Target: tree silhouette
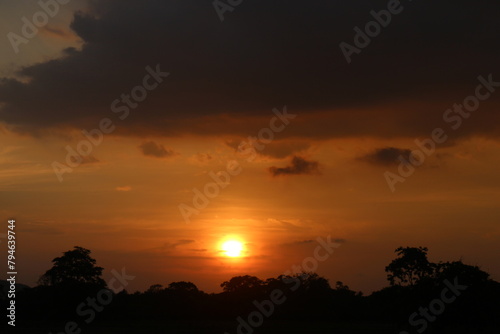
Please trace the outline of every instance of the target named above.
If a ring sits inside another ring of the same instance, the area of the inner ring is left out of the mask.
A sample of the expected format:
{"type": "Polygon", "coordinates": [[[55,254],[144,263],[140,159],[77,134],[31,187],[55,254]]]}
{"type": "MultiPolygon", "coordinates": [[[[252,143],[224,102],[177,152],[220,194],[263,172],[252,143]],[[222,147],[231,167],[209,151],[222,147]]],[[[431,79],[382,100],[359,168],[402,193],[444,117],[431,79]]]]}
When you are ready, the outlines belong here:
{"type": "MultiPolygon", "coordinates": [[[[395,328],[411,332],[416,332],[413,324],[409,322],[409,316],[428,305],[427,310],[436,316],[434,321],[429,321],[429,333],[496,333],[500,327],[500,303],[500,283],[489,278],[489,274],[478,267],[465,264],[461,261],[430,263],[427,259],[427,248],[400,247],[396,249],[397,257],[385,268],[392,285],[367,296],[352,290],[341,281],[336,281],[331,287],[327,279],[313,272],[305,272],[269,278],[264,281],[249,275],[233,277],[221,284],[223,293],[206,293],[198,289],[195,284],[187,281],[177,281],[164,286],[159,284],[151,285],[146,291],[129,294],[123,291],[113,296],[111,305],[105,304],[107,294],[95,284],[105,285],[101,278],[102,268],[96,266],[96,262],[90,255],[90,251],[81,247],[76,247],[53,260],[53,267],[39,279],[44,284],[21,292],[16,296],[26,317],[42,324],[43,329],[49,331],[75,317],[75,309],[82,314],[91,315],[90,310],[97,311],[92,326],[108,333],[111,324],[121,328],[149,325],[161,327],[161,332],[180,333],[177,329],[178,324],[182,326],[182,333],[212,333],[235,332],[234,318],[238,322],[237,333],[251,333],[250,324],[266,322],[264,332],[301,332],[314,333],[337,332],[348,324],[361,327],[351,333],[389,333],[395,328]],[[439,303],[437,297],[448,303],[446,311],[438,317],[439,303]],[[296,330],[303,324],[310,326],[303,330],[296,330]],[[284,330],[272,331],[285,326],[284,330]]],[[[7,300],[0,295],[0,307],[8,308],[7,300]]]]}
{"type": "Polygon", "coordinates": [[[237,276],[232,278],[228,281],[223,282],[220,286],[222,287],[224,292],[232,292],[243,291],[252,289],[262,287],[263,281],[254,276],[246,275],[244,276],[237,276]]]}
{"type": "Polygon", "coordinates": [[[308,291],[320,291],[318,292],[326,291],[330,289],[330,286],[328,280],[320,276],[316,273],[303,273],[295,276],[301,280],[301,287],[302,287],[308,291]]]}
{"type": "Polygon", "coordinates": [[[345,285],[344,284],[342,281],[337,281],[335,285],[335,290],[338,291],[350,291],[350,290],[349,286],[345,285]]]}
{"type": "Polygon", "coordinates": [[[102,287],[106,286],[105,281],[101,278],[103,269],[104,268],[96,266],[96,260],[90,256],[91,251],[82,247],[75,246],[74,249],[63,253],[65,255],[52,259],[53,267],[45,272],[39,279],[39,284],[49,286],[66,285],[85,284],[102,287]]]}
{"type": "Polygon", "coordinates": [[[159,284],[153,284],[155,285],[151,285],[146,292],[147,293],[158,293],[162,291],[163,289],[163,285],[159,284]]]}
{"type": "Polygon", "coordinates": [[[427,258],[427,254],[428,248],[424,247],[400,247],[395,250],[398,256],[398,257],[391,262],[384,270],[388,273],[387,278],[391,285],[406,285],[413,286],[423,279],[431,277],[433,274],[435,269],[435,265],[429,262],[427,258]]]}
{"type": "Polygon", "coordinates": [[[486,272],[482,271],[479,267],[464,264],[462,261],[454,261],[450,262],[440,263],[436,265],[436,278],[438,281],[442,281],[445,279],[451,280],[455,277],[460,277],[461,281],[470,285],[478,285],[484,283],[488,281],[490,275],[486,272]]]}
{"type": "Polygon", "coordinates": [[[178,282],[174,282],[170,283],[168,289],[173,290],[171,291],[194,292],[199,292],[199,291],[196,285],[193,283],[191,282],[182,281],[178,282]]]}

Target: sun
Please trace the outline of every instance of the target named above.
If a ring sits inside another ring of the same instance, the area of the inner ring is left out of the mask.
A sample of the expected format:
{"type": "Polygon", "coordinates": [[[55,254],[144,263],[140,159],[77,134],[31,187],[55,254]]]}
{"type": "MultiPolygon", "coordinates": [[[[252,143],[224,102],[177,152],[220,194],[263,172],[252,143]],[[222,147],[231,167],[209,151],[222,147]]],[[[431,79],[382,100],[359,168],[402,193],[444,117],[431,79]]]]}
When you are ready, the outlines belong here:
{"type": "Polygon", "coordinates": [[[240,256],[243,249],[243,245],[241,242],[233,240],[229,240],[231,241],[227,241],[222,244],[222,249],[225,253],[226,256],[233,257],[238,257],[240,256]]]}

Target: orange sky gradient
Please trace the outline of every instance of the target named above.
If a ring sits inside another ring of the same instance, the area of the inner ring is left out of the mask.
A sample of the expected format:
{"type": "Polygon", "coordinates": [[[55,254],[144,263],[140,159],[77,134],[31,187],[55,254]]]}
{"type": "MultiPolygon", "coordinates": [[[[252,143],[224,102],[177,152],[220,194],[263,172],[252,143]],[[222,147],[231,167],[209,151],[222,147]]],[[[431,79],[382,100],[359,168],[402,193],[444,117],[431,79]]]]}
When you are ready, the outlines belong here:
{"type": "MultiPolygon", "coordinates": [[[[146,290],[150,285],[189,280],[206,292],[221,292],[220,283],[238,275],[255,275],[262,279],[280,275],[314,254],[318,237],[340,240],[341,245],[327,260],[318,264],[317,273],[334,284],[337,280],[367,294],[388,285],[384,269],[395,256],[394,251],[399,246],[427,246],[431,262],[461,260],[479,266],[498,281],[500,245],[500,136],[500,91],[495,91],[455,131],[442,118],[446,110],[475,92],[479,76],[500,81],[497,48],[473,49],[474,44],[497,38],[497,32],[479,22],[493,22],[487,14],[479,18],[473,36],[454,32],[448,45],[438,43],[451,32],[437,33],[408,11],[348,66],[338,48],[339,41],[352,39],[352,27],[365,21],[372,6],[367,4],[351,12],[348,4],[323,4],[303,10],[316,14],[292,25],[290,17],[302,7],[293,1],[285,13],[270,7],[269,16],[262,14],[263,3],[242,5],[221,24],[212,9],[191,1],[137,4],[127,1],[74,2],[66,6],[16,55],[7,39],[2,39],[0,65],[0,218],[17,220],[18,282],[33,286],[55,258],[75,246],[89,248],[108,279],[111,270],[124,268],[136,277],[126,289],[130,292],[146,290]],[[392,193],[383,173],[398,171],[397,155],[417,149],[415,141],[427,138],[440,126],[449,137],[392,193]],[[65,163],[67,145],[74,148],[85,139],[81,131],[96,129],[103,118],[110,118],[116,129],[104,137],[82,164],[64,175],[61,183],[53,170],[54,161],[65,163]],[[182,204],[192,205],[193,191],[213,181],[209,175],[226,170],[229,161],[236,161],[242,171],[187,223],[178,208],[182,204]],[[168,75],[124,121],[109,108],[113,100],[131,91],[157,63],[168,75]],[[252,160],[238,153],[237,146],[266,127],[284,106],[295,116],[252,160]],[[239,240],[244,246],[240,257],[227,257],[221,247],[222,241],[239,240]],[[401,41],[414,36],[429,37],[408,46],[401,41]],[[330,18],[323,6],[335,8],[330,18]],[[286,23],[293,41],[279,23],[286,23]]],[[[0,3],[2,37],[21,28],[20,17],[38,10],[35,4],[20,0],[17,5],[0,3]]],[[[426,7],[415,3],[414,14],[426,7]]],[[[0,248],[6,254],[5,241],[0,248]]]]}

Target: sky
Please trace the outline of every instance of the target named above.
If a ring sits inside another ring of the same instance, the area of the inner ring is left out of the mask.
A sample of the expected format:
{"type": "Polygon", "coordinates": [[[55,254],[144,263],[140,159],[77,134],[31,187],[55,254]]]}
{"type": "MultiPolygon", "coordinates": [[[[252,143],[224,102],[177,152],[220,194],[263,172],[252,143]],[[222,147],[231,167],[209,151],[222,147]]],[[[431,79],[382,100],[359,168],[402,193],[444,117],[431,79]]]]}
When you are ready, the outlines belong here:
{"type": "MultiPolygon", "coordinates": [[[[485,0],[469,1],[302,1],[272,2],[260,0],[236,2],[133,0],[47,0],[41,4],[33,1],[0,1],[0,216],[4,221],[4,237],[8,218],[16,220],[19,282],[32,286],[51,265],[51,260],[76,246],[87,247],[104,271],[105,280],[122,267],[135,278],[126,290],[143,291],[152,285],[189,280],[206,292],[221,292],[220,283],[234,276],[249,274],[264,279],[285,273],[314,255],[319,238],[335,240],[340,246],[326,260],[318,262],[316,271],[333,283],[341,280],[352,289],[369,293],[388,285],[384,269],[394,257],[397,246],[428,246],[431,262],[461,260],[480,267],[499,281],[500,227],[500,112],[500,32],[497,2],[485,0]],[[220,246],[229,239],[243,243],[242,255],[234,258],[226,256],[220,246]]],[[[4,238],[0,249],[6,254],[4,238]]]]}

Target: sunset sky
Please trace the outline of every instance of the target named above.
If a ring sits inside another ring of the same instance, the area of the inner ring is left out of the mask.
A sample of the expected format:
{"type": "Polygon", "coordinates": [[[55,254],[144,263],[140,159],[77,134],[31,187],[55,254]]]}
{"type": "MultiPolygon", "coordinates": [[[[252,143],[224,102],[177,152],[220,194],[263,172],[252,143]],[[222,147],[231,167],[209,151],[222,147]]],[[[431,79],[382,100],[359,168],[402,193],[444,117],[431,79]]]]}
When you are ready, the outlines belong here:
{"type": "MultiPolygon", "coordinates": [[[[352,289],[368,293],[388,285],[384,268],[394,257],[398,246],[428,246],[430,261],[462,260],[468,264],[477,265],[500,281],[500,57],[500,3],[486,0],[402,1],[388,24],[347,60],[341,46],[342,41],[355,47],[356,26],[361,29],[392,1],[245,1],[220,15],[210,0],[77,0],[51,7],[54,15],[29,38],[23,37],[23,24],[43,9],[37,1],[0,1],[0,216],[4,221],[0,235],[6,233],[8,218],[17,220],[18,282],[32,286],[51,265],[52,259],[75,246],[89,248],[108,279],[113,268],[136,276],[127,291],[145,290],[151,285],[190,280],[205,292],[221,292],[220,283],[236,275],[251,274],[263,279],[280,275],[314,254],[318,238],[331,238],[342,244],[327,260],[318,264],[317,272],[333,283],[341,280],[352,289]],[[214,182],[213,176],[230,176],[204,208],[195,208],[193,197],[214,182]],[[222,250],[222,242],[236,239],[244,245],[240,257],[227,257],[222,250]],[[419,159],[417,142],[428,143],[437,130],[441,141],[419,159]],[[79,160],[68,158],[68,149],[86,151],[79,160]],[[187,222],[180,207],[194,209],[187,222]],[[401,177],[398,169],[416,169],[407,177],[401,177]],[[11,32],[25,40],[13,45],[11,32]],[[253,149],[248,137],[260,137],[253,149]],[[96,134],[92,145],[84,133],[96,134]]],[[[2,254],[6,254],[5,240],[1,239],[2,254]]]]}

